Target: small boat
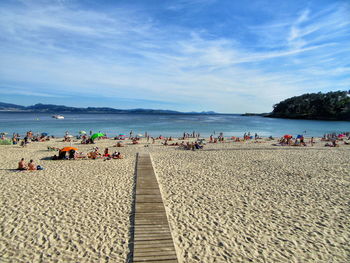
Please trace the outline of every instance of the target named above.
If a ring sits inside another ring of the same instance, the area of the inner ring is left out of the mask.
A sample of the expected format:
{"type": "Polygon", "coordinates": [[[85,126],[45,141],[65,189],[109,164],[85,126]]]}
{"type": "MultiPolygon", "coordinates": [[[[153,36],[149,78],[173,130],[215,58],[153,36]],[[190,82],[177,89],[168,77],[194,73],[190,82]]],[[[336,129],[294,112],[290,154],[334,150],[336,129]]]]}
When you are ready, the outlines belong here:
{"type": "Polygon", "coordinates": [[[53,115],[52,118],[59,119],[64,119],[64,116],[60,115],[53,115]]]}

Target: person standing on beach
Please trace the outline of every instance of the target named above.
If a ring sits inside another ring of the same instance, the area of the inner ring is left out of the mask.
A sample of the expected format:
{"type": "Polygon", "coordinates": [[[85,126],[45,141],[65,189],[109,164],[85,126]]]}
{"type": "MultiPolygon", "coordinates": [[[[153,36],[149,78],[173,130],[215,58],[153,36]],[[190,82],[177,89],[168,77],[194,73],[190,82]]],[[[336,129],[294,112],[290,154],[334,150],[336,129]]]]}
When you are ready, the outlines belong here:
{"type": "Polygon", "coordinates": [[[14,134],[12,138],[12,142],[15,146],[17,143],[17,138],[15,134],[14,134]]]}
{"type": "Polygon", "coordinates": [[[25,136],[21,144],[22,148],[23,147],[27,146],[28,142],[28,136],[25,136]]]}
{"type": "Polygon", "coordinates": [[[312,147],[314,144],[314,137],[311,137],[310,143],[312,147]]]}

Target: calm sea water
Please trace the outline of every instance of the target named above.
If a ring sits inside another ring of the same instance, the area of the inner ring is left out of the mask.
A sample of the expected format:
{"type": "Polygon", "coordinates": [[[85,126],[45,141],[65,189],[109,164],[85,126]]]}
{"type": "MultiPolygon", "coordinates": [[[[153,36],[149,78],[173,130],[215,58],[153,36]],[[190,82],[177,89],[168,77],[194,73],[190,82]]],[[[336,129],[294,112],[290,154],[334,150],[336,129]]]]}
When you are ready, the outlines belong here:
{"type": "Polygon", "coordinates": [[[241,136],[246,132],[257,133],[261,136],[281,136],[287,133],[295,135],[305,133],[306,130],[306,136],[321,136],[325,133],[350,131],[350,122],[340,121],[321,121],[297,120],[266,118],[257,116],[221,115],[171,115],[157,114],[158,115],[139,114],[64,114],[65,119],[61,120],[54,119],[51,114],[35,113],[0,113],[0,132],[6,132],[10,134],[16,132],[23,134],[27,131],[31,130],[35,133],[47,132],[51,135],[59,136],[63,136],[66,131],[75,136],[80,130],[107,133],[108,136],[114,136],[120,133],[128,134],[132,129],[135,134],[143,134],[147,131],[152,136],[180,136],[185,132],[191,133],[194,131],[201,133],[202,136],[210,136],[211,134],[223,132],[225,136],[241,136]]]}

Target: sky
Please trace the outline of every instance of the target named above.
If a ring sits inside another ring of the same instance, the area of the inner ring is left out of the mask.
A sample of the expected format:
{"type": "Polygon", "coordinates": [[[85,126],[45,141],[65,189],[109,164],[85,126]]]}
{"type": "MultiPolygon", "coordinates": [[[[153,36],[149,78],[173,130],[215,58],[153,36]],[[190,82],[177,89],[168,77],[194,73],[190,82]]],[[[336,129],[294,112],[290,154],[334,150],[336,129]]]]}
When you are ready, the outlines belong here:
{"type": "Polygon", "coordinates": [[[92,106],[125,109],[137,108],[164,109],[183,111],[212,111],[224,113],[270,112],[275,104],[284,99],[306,93],[350,90],[350,0],[286,0],[282,1],[248,0],[235,1],[229,0],[111,0],[107,1],[47,0],[31,0],[13,1],[1,0],[0,5],[0,101],[24,105],[43,103],[82,107],[92,106]]]}

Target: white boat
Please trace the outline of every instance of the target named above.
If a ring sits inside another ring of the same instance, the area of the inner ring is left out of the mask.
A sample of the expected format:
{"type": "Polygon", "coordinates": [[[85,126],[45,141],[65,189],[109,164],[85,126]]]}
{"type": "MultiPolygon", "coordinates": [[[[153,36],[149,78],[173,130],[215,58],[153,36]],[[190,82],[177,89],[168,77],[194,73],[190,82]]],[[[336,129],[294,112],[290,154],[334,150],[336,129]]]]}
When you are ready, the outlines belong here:
{"type": "Polygon", "coordinates": [[[52,118],[59,119],[64,119],[64,116],[60,115],[53,115],[52,118]]]}

